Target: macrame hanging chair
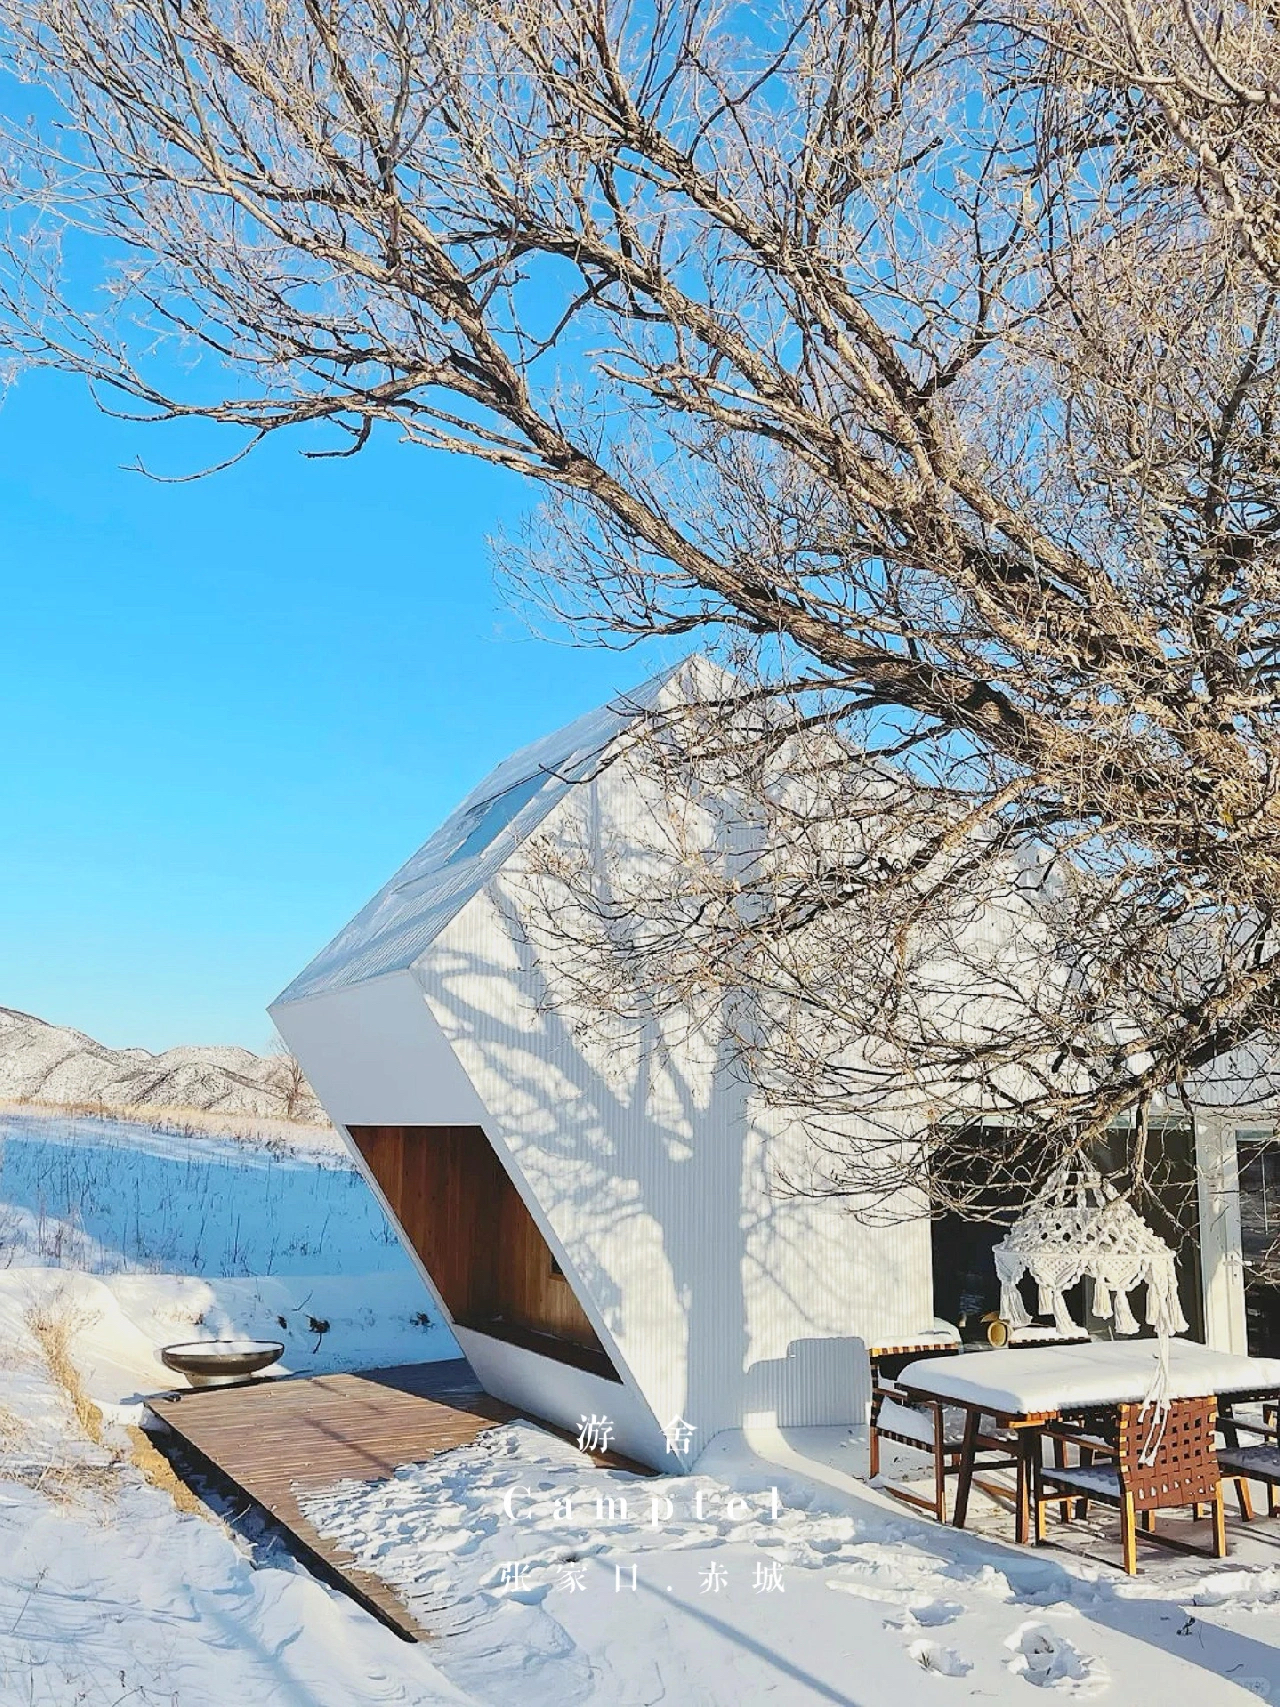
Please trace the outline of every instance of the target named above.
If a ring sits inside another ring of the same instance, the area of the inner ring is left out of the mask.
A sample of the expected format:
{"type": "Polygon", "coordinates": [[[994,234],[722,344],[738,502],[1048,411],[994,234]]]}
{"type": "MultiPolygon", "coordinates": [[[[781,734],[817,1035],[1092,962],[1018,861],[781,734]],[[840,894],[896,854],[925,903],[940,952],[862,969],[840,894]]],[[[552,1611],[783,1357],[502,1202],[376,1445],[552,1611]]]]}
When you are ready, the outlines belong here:
{"type": "Polygon", "coordinates": [[[1140,1331],[1127,1297],[1136,1286],[1146,1283],[1146,1320],[1163,1342],[1188,1328],[1178,1301],[1175,1255],[1089,1162],[1076,1154],[1060,1164],[993,1253],[1001,1290],[1001,1315],[1012,1330],[1032,1325],[1018,1283],[1028,1274],[1037,1285],[1039,1314],[1051,1314],[1059,1334],[1079,1334],[1066,1303],[1065,1293],[1086,1276],[1093,1281],[1092,1314],[1099,1319],[1113,1319],[1116,1333],[1126,1335],[1140,1331]]]}

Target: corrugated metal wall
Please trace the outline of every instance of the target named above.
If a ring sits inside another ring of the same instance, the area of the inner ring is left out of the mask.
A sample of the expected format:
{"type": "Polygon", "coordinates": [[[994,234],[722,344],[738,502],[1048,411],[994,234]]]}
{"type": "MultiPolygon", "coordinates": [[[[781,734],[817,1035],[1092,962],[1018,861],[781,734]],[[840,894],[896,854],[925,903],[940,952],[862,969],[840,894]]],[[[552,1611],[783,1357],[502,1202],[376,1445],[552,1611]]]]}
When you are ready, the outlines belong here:
{"type": "MultiPolygon", "coordinates": [[[[757,1105],[715,1044],[671,1037],[608,1045],[578,1036],[548,997],[556,982],[526,941],[520,914],[527,899],[517,859],[455,919],[414,969],[433,1013],[493,1120],[491,1135],[507,1150],[568,1254],[577,1286],[586,1292],[660,1423],[681,1416],[697,1427],[696,1445],[755,1414],[774,1415],[784,1426],[854,1420],[866,1402],[864,1342],[918,1332],[932,1317],[928,1223],[872,1228],[855,1221],[837,1200],[786,1200],[773,1185],[779,1156],[803,1143],[803,1133],[757,1105]]],[[[576,788],[547,824],[571,814],[625,828],[627,812],[644,808],[617,767],[598,782],[576,788]]]]}

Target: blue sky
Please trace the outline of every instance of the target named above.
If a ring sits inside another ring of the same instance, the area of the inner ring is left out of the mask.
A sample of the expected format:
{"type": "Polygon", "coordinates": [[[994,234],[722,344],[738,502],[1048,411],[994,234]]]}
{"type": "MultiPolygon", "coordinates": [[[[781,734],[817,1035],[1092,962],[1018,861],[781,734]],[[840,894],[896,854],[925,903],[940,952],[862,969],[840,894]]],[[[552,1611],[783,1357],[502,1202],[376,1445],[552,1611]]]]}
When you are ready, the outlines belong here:
{"type": "Polygon", "coordinates": [[[151,467],[181,471],[231,447],[208,429],[129,424],[101,415],[81,382],[50,374],[24,374],[0,407],[0,516],[6,564],[0,654],[0,1003],[83,1029],[113,1046],[235,1041],[261,1049],[272,1035],[264,1006],[497,760],[674,659],[676,652],[615,653],[536,639],[494,586],[486,536],[513,523],[537,494],[513,475],[384,440],[348,462],[306,462],[299,439],[279,438],[233,469],[192,484],[160,485],[126,469],[140,454],[151,467]]]}

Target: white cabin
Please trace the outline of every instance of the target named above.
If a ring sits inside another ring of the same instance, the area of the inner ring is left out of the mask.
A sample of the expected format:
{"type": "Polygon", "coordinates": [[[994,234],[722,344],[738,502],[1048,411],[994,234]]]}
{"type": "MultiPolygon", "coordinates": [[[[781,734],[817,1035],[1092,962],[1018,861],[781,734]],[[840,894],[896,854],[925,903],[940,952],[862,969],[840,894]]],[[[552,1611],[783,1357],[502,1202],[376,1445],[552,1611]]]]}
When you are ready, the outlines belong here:
{"type": "Polygon", "coordinates": [[[394,1221],[485,1389],[528,1412],[577,1431],[583,1416],[609,1416],[616,1449],[669,1472],[685,1461],[667,1451],[668,1426],[678,1420],[693,1427],[689,1460],[718,1432],[760,1417],[787,1426],[847,1423],[866,1417],[868,1340],[916,1333],[932,1319],[929,1223],[865,1228],[836,1201],[784,1198],[772,1188],[777,1146],[795,1142],[722,1063],[669,1049],[661,1065],[580,1042],[544,1000],[546,976],[520,922],[519,850],[561,814],[581,814],[586,825],[631,810],[624,767],[598,768],[635,713],[654,705],[672,678],[669,672],[502,763],[272,1005],[271,1015],[394,1221]]]}
{"type": "MultiPolygon", "coordinates": [[[[672,671],[516,754],[498,767],[272,1004],[271,1015],[399,1231],[483,1387],[497,1397],[573,1432],[591,1415],[610,1419],[615,1449],[668,1472],[690,1463],[716,1432],[761,1421],[785,1427],[865,1422],[868,1395],[867,1346],[918,1336],[935,1318],[934,1251],[942,1314],[965,1266],[985,1275],[983,1251],[956,1256],[955,1231],[921,1217],[878,1228],[858,1222],[836,1198],[794,1198],[776,1190],[776,1173],[804,1142],[802,1121],[781,1122],[717,1056],[671,1041],[661,1054],[585,1043],[547,998],[554,981],[522,922],[521,849],[573,816],[588,835],[644,809],[622,763],[600,766],[633,717],[680,689],[672,671]],[[685,1455],[671,1451],[671,1424],[689,1424],[685,1455]]],[[[1235,1138],[1237,1122],[1217,1108],[1195,1123],[1199,1224],[1181,1255],[1205,1339],[1222,1349],[1244,1350],[1247,1333],[1235,1138]]]]}

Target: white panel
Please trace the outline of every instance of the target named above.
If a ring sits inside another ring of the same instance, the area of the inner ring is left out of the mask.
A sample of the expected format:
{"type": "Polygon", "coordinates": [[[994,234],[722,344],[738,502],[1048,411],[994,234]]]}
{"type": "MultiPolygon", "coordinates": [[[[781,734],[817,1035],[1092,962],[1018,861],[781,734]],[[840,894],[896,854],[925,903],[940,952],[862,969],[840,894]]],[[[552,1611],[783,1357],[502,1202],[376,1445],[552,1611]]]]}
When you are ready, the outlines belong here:
{"type": "Polygon", "coordinates": [[[1224,1352],[1246,1353],[1246,1342],[1235,1133],[1225,1119],[1197,1111],[1195,1119],[1195,1149],[1198,1179],[1202,1285],[1206,1344],[1224,1352]]]}
{"type": "Polygon", "coordinates": [[[577,1434],[582,1422],[592,1415],[609,1418],[613,1425],[612,1449],[652,1467],[674,1473],[683,1466],[666,1453],[665,1436],[643,1403],[624,1386],[495,1338],[458,1326],[453,1329],[458,1342],[484,1390],[521,1410],[577,1434]]]}
{"type": "Polygon", "coordinates": [[[298,1059],[330,1118],[338,1125],[486,1124],[483,1106],[431,1014],[417,981],[405,971],[349,988],[292,1002],[278,1002],[269,1010],[278,1030],[298,1059]]]}
{"type": "MultiPolygon", "coordinates": [[[[885,1228],[863,1227],[836,1200],[786,1199],[773,1188],[778,1160],[804,1133],[783,1134],[776,1117],[752,1102],[728,1049],[655,1034],[640,1048],[585,1043],[556,1005],[554,968],[540,964],[519,921],[521,847],[502,854],[491,837],[487,883],[468,900],[461,888],[433,915],[431,943],[410,969],[278,1004],[271,1011],[329,1112],[339,1124],[479,1124],[486,1130],[627,1384],[622,1387],[461,1328],[457,1335],[486,1388],[575,1430],[584,1411],[611,1414],[622,1449],[647,1462],[665,1461],[660,1425],[679,1416],[696,1426],[695,1453],[719,1430],[766,1416],[785,1426],[861,1422],[866,1406],[865,1341],[912,1336],[933,1319],[928,1220],[885,1228]]],[[[622,763],[566,792],[538,826],[547,835],[566,819],[628,835],[648,805],[622,763]]],[[[428,891],[392,883],[397,906],[418,908],[428,891]]],[[[468,850],[466,838],[441,854],[442,869],[468,850]]],[[[372,961],[343,965],[343,979],[367,972],[372,961]]]]}
{"type": "MultiPolygon", "coordinates": [[[[670,1041],[665,1051],[605,1047],[574,1032],[552,997],[544,971],[520,924],[520,876],[514,862],[446,928],[415,968],[442,1030],[492,1116],[487,1129],[554,1244],[564,1248],[577,1295],[662,1425],[679,1415],[697,1428],[695,1451],[721,1429],[740,1427],[746,1417],[772,1416],[784,1424],[862,1422],[866,1403],[865,1342],[917,1334],[932,1321],[929,1222],[923,1218],[888,1228],[862,1226],[836,1199],[787,1199],[773,1188],[773,1168],[786,1149],[773,1118],[753,1104],[729,1053],[670,1041]]],[[[561,813],[600,811],[600,794],[611,787],[615,825],[621,766],[575,790],[544,825],[552,835],[561,813]]]]}

